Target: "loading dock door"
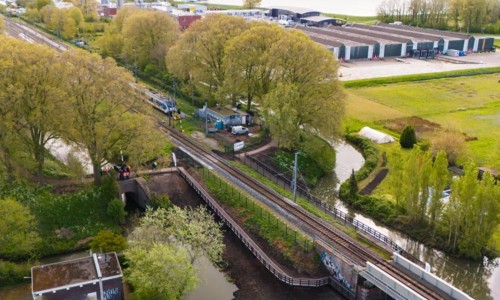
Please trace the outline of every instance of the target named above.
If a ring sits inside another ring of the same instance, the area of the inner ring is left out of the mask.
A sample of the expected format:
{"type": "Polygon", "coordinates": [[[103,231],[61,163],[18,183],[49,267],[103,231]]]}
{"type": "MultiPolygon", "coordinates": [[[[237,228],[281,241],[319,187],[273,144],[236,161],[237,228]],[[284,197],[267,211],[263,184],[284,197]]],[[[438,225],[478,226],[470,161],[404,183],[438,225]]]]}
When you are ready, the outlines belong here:
{"type": "Polygon", "coordinates": [[[445,43],[444,39],[440,39],[438,42],[438,49],[440,53],[443,53],[444,51],[444,45],[445,43]]]}
{"type": "Polygon", "coordinates": [[[464,44],[464,40],[451,40],[448,45],[448,49],[459,50],[459,51],[463,51],[464,44]]]}
{"type": "Polygon", "coordinates": [[[402,44],[386,44],[384,50],[384,56],[387,57],[397,57],[401,56],[401,54],[402,44]]]}

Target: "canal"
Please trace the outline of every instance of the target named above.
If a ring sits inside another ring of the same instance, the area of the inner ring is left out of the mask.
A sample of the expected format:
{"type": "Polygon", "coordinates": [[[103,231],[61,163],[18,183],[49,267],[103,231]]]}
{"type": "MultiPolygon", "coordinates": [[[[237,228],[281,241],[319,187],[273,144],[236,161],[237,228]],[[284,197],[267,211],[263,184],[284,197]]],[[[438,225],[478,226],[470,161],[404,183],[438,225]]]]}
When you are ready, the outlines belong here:
{"type": "Polygon", "coordinates": [[[331,195],[325,199],[334,203],[337,209],[347,212],[353,217],[386,235],[407,251],[422,261],[430,263],[434,273],[465,292],[475,299],[482,300],[486,300],[491,299],[500,300],[500,258],[492,260],[474,261],[454,258],[440,251],[428,247],[395,230],[381,224],[367,216],[349,209],[341,200],[334,199],[332,189],[349,178],[353,169],[356,171],[363,165],[364,160],[361,154],[354,148],[348,144],[344,143],[340,143],[335,146],[337,154],[335,171],[334,169],[335,176],[325,177],[319,184],[316,193],[322,196],[331,195]]]}

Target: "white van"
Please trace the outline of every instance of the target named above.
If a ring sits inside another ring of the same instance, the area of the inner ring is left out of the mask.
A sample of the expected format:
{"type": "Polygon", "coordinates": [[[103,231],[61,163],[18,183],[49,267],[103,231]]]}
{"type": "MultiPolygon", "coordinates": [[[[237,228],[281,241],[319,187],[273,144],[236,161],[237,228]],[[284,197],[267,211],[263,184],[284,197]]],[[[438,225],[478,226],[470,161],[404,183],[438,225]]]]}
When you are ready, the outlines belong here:
{"type": "Polygon", "coordinates": [[[243,126],[235,126],[231,128],[231,133],[235,135],[244,134],[248,134],[248,128],[247,128],[243,126]]]}

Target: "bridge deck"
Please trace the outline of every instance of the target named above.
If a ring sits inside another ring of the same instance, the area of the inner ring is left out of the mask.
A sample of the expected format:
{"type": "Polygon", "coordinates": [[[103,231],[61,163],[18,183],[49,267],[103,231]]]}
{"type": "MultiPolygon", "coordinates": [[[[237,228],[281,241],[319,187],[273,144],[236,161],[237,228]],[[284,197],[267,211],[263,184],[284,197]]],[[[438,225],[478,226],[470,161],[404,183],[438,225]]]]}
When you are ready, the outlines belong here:
{"type": "Polygon", "coordinates": [[[252,239],[232,218],[218,203],[187,171],[183,167],[178,167],[179,171],[181,175],[209,206],[223,221],[255,256],[273,275],[281,281],[291,286],[318,287],[324,286],[329,284],[329,277],[319,278],[298,278],[290,276],[277,265],[252,239]]]}

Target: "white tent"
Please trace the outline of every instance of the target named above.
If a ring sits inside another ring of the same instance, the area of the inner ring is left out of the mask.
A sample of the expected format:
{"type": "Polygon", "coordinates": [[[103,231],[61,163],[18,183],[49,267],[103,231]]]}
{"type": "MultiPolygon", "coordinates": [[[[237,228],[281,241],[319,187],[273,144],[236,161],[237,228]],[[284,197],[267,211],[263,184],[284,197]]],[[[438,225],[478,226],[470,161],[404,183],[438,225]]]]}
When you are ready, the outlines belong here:
{"type": "Polygon", "coordinates": [[[369,127],[363,127],[360,131],[359,133],[360,135],[369,139],[379,144],[388,143],[394,142],[394,138],[391,136],[382,132],[376,130],[369,127]]]}

